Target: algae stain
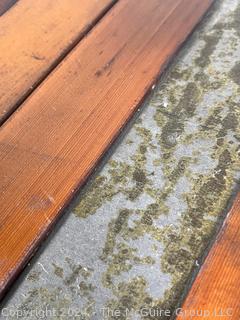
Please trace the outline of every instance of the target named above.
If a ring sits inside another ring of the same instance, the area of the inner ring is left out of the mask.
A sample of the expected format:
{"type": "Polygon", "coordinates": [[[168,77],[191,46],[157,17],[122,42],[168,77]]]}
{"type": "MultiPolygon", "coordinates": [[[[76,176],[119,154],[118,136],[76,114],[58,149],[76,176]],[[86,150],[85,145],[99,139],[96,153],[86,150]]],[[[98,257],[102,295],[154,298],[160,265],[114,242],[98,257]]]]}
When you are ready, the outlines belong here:
{"type": "Polygon", "coordinates": [[[127,209],[124,209],[120,211],[118,217],[111,222],[110,222],[108,230],[107,238],[103,252],[101,258],[106,261],[106,257],[114,252],[113,251],[113,250],[116,243],[116,238],[122,229],[122,228],[126,227],[127,221],[128,218],[131,212],[131,211],[127,209]]]}
{"type": "Polygon", "coordinates": [[[54,273],[57,277],[62,278],[63,278],[64,274],[64,272],[63,268],[59,266],[54,263],[52,263],[52,264],[54,268],[54,273]]]}
{"type": "Polygon", "coordinates": [[[130,171],[128,172],[132,172],[132,180],[135,184],[135,186],[129,189],[124,190],[124,194],[126,195],[129,200],[133,201],[137,199],[143,192],[145,188],[149,181],[147,172],[145,168],[147,159],[147,154],[150,144],[152,138],[150,130],[139,126],[136,126],[136,130],[139,135],[142,139],[142,141],[139,145],[137,151],[133,157],[132,155],[133,166],[132,164],[130,171]]]}
{"type": "Polygon", "coordinates": [[[232,15],[232,20],[230,24],[230,25],[235,31],[238,37],[240,38],[240,27],[239,29],[240,23],[240,4],[238,4],[232,15]]]}
{"type": "Polygon", "coordinates": [[[225,30],[230,30],[234,29],[239,38],[240,36],[240,31],[239,27],[240,23],[240,3],[236,8],[234,12],[230,16],[230,20],[226,22],[217,22],[213,27],[210,34],[207,34],[203,36],[203,40],[205,41],[205,45],[204,46],[200,52],[200,56],[195,59],[195,62],[200,68],[205,69],[211,64],[211,57],[213,54],[225,30]]]}
{"type": "Polygon", "coordinates": [[[235,65],[232,69],[231,68],[230,75],[231,79],[238,85],[240,86],[240,62],[236,64],[235,65]]]}
{"type": "MultiPolygon", "coordinates": [[[[23,303],[19,307],[23,315],[28,315],[28,318],[35,319],[34,315],[43,310],[48,310],[54,314],[54,319],[61,319],[66,320],[78,318],[84,320],[90,320],[94,310],[93,311],[94,300],[92,296],[95,289],[94,285],[91,282],[90,278],[93,272],[93,269],[84,267],[73,262],[73,260],[67,257],[65,261],[67,264],[64,269],[53,262],[53,277],[55,276],[59,278],[57,286],[52,286],[48,287],[40,286],[28,291],[23,303]],[[79,307],[72,316],[67,311],[73,307],[73,301],[79,300],[80,296],[82,299],[82,306],[80,311],[79,307]]],[[[36,281],[34,273],[32,271],[31,276],[28,280],[32,281],[32,277],[34,274],[34,282],[36,281]]],[[[39,281],[39,274],[37,278],[39,281]]]]}
{"type": "Polygon", "coordinates": [[[78,205],[74,210],[74,213],[78,216],[82,218],[86,218],[87,216],[95,213],[98,208],[102,205],[104,201],[111,200],[114,195],[116,194],[116,191],[113,184],[107,184],[107,178],[103,176],[98,176],[93,182],[78,205]]]}
{"type": "Polygon", "coordinates": [[[219,29],[217,33],[215,30],[215,33],[209,35],[205,35],[203,38],[205,41],[205,45],[201,51],[200,57],[199,57],[195,59],[195,63],[201,67],[202,68],[206,68],[211,62],[211,56],[215,50],[218,43],[221,37],[221,33],[219,29]]]}
{"type": "MultiPolygon", "coordinates": [[[[149,296],[146,292],[147,286],[146,280],[142,277],[136,277],[127,283],[121,282],[118,286],[116,292],[116,299],[109,300],[108,307],[111,310],[119,310],[120,312],[119,316],[121,320],[129,319],[129,314],[133,309],[139,311],[147,302],[148,304],[151,302],[151,298],[149,296]]],[[[119,319],[113,313],[108,319],[114,320],[119,319]]]]}
{"type": "Polygon", "coordinates": [[[37,282],[39,280],[41,272],[39,271],[34,270],[32,271],[31,271],[27,277],[27,281],[28,280],[32,282],[37,282]]]}
{"type": "Polygon", "coordinates": [[[111,160],[108,162],[109,166],[108,173],[109,177],[102,175],[99,176],[92,182],[77,206],[75,207],[74,212],[79,218],[85,218],[89,215],[93,215],[105,202],[112,200],[114,196],[120,193],[124,194],[129,200],[133,201],[137,199],[143,191],[148,182],[148,175],[145,168],[146,162],[146,157],[151,139],[151,132],[147,129],[135,125],[135,129],[136,131],[142,139],[142,141],[139,145],[137,151],[132,158],[132,164],[130,165],[120,161],[111,160]],[[130,180],[135,185],[132,187],[125,187],[130,180]]]}
{"type": "MultiPolygon", "coordinates": [[[[162,147],[166,150],[165,154],[170,155],[170,151],[169,149],[173,148],[177,145],[178,139],[184,130],[184,121],[190,117],[194,114],[197,103],[200,93],[198,88],[196,84],[190,82],[185,89],[181,98],[178,104],[174,106],[173,110],[162,129],[160,142],[162,147]]],[[[159,120],[158,110],[154,119],[161,125],[158,120],[159,120]]]]}

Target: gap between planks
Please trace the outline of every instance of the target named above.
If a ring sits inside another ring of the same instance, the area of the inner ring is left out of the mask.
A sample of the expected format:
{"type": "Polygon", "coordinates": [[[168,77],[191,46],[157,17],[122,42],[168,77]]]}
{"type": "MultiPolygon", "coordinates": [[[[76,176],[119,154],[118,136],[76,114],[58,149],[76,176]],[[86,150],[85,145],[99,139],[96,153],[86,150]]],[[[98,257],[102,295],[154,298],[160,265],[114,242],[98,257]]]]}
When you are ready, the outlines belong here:
{"type": "Polygon", "coordinates": [[[0,291],[2,297],[11,283],[22,269],[56,220],[63,208],[72,198],[76,191],[83,183],[107,148],[136,109],[166,64],[200,20],[213,1],[209,0],[140,0],[121,0],[105,15],[101,21],[71,52],[66,58],[33,93],[2,127],[0,134],[0,152],[1,168],[0,187],[1,191],[0,198],[2,209],[0,220],[1,231],[0,236],[0,291]]]}

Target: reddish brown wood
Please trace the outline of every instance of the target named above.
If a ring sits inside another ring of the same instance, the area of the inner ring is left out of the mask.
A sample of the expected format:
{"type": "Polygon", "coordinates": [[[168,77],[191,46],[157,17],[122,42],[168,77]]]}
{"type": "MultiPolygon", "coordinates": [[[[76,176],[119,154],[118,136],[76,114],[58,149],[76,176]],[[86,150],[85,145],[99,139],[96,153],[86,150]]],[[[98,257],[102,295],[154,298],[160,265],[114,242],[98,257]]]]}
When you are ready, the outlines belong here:
{"type": "Polygon", "coordinates": [[[0,220],[1,231],[0,238],[0,276],[1,294],[22,268],[56,219],[60,212],[89,174],[99,159],[137,107],[169,59],[176,51],[211,4],[212,0],[120,0],[101,21],[35,91],[3,126],[0,135],[0,149],[1,171],[0,184],[1,192],[0,201],[2,206],[0,220]]]}
{"type": "Polygon", "coordinates": [[[205,319],[240,320],[240,193],[236,199],[231,210],[228,215],[219,235],[203,265],[184,303],[180,314],[178,320],[187,319],[205,319]]]}
{"type": "Polygon", "coordinates": [[[19,0],[0,0],[0,17],[3,14],[17,2],[19,0]]]}
{"type": "MultiPolygon", "coordinates": [[[[46,76],[72,48],[91,28],[95,23],[116,0],[19,0],[15,6],[0,18],[0,124],[6,119],[46,76]]],[[[10,2],[4,0],[5,5],[10,2]]],[[[2,7],[6,9],[6,5],[2,7]]]]}

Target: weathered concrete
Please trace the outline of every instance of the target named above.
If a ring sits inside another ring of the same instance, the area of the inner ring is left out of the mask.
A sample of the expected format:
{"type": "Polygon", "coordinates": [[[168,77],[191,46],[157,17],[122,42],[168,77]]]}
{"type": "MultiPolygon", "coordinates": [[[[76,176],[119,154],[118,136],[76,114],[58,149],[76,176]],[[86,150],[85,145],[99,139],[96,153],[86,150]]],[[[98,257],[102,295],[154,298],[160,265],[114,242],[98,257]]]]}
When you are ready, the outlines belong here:
{"type": "MultiPolygon", "coordinates": [[[[199,259],[213,235],[218,221],[225,209],[239,178],[240,101],[240,0],[224,0],[215,5],[210,16],[205,19],[182,50],[139,117],[100,172],[86,187],[77,200],[77,204],[43,251],[34,261],[24,277],[9,295],[5,303],[5,313],[18,310],[22,315],[19,319],[38,319],[36,313],[48,309],[48,315],[43,319],[141,319],[139,311],[142,307],[152,311],[149,317],[142,315],[143,319],[165,319],[153,315],[161,309],[174,310],[194,269],[199,267],[199,259]],[[120,310],[120,316],[111,316],[111,310],[120,310]],[[102,308],[109,308],[110,316],[105,309],[105,318],[102,308]],[[26,313],[32,311],[31,317],[26,313]]],[[[16,314],[5,318],[17,319],[16,314]]]]}

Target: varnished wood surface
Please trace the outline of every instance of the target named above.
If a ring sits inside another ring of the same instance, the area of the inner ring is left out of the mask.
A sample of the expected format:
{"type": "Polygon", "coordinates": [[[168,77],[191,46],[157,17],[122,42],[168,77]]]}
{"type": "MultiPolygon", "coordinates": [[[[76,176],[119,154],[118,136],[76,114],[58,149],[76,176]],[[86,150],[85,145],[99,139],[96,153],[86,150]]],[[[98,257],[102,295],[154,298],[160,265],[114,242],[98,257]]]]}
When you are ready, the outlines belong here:
{"type": "Polygon", "coordinates": [[[0,17],[0,124],[11,114],[19,104],[36,86],[59,61],[59,60],[91,27],[98,18],[99,18],[115,0],[33,0],[19,0],[17,4],[13,7],[5,14],[0,17]]]}
{"type": "Polygon", "coordinates": [[[202,267],[190,291],[182,308],[181,314],[177,320],[202,319],[214,320],[218,319],[227,320],[240,320],[240,195],[239,193],[236,199],[213,246],[202,267]]]}
{"type": "Polygon", "coordinates": [[[15,4],[18,0],[0,0],[0,17],[3,14],[15,4]]]}
{"type": "Polygon", "coordinates": [[[137,107],[169,59],[176,51],[211,4],[212,0],[121,0],[110,10],[98,24],[48,77],[2,127],[0,134],[0,157],[1,165],[0,188],[1,215],[0,220],[0,277],[1,295],[22,268],[52,225],[63,208],[87,177],[99,159],[137,107]]]}

